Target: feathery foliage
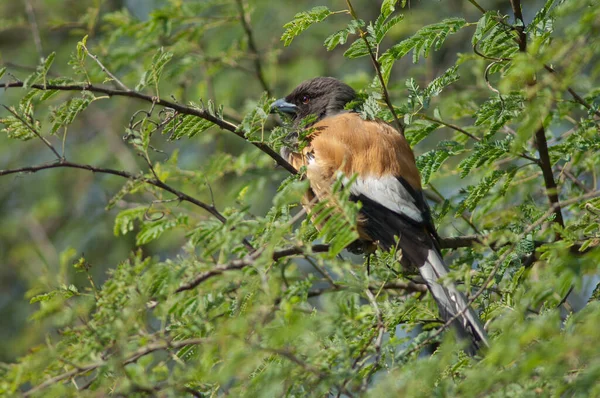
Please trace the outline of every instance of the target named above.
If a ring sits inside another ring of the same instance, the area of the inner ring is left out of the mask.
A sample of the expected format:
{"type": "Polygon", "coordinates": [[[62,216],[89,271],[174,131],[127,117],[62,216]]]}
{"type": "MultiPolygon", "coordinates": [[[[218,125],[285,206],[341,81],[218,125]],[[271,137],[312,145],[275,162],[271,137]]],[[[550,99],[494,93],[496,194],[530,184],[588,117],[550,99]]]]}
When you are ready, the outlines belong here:
{"type": "Polygon", "coordinates": [[[66,9],[60,0],[40,2],[2,2],[0,28],[1,129],[0,251],[3,255],[0,341],[0,396],[232,396],[239,397],[370,396],[600,396],[599,292],[600,196],[597,166],[600,162],[600,9],[593,0],[418,2],[383,0],[374,9],[372,1],[327,1],[307,11],[301,3],[256,0],[127,2],[80,1],[66,9]],[[402,268],[394,251],[355,256],[344,250],[356,240],[360,203],[350,202],[349,181],[335,180],[331,196],[306,213],[299,203],[312,200],[304,168],[292,176],[278,153],[285,146],[303,147],[310,130],[298,131],[269,113],[274,95],[283,96],[301,80],[327,74],[348,82],[360,95],[348,107],[366,119],[401,120],[415,155],[452,279],[466,293],[490,334],[491,346],[472,359],[459,349],[452,329],[442,325],[436,305],[411,268],[402,268]]]}

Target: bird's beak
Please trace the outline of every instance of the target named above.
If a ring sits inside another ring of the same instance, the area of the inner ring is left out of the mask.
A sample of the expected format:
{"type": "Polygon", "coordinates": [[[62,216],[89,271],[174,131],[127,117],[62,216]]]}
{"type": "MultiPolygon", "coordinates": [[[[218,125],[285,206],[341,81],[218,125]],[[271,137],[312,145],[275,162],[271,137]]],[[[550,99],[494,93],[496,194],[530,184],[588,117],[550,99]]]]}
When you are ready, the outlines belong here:
{"type": "Polygon", "coordinates": [[[279,112],[291,115],[295,115],[297,111],[297,106],[282,99],[278,99],[271,105],[270,112],[272,113],[279,112]]]}

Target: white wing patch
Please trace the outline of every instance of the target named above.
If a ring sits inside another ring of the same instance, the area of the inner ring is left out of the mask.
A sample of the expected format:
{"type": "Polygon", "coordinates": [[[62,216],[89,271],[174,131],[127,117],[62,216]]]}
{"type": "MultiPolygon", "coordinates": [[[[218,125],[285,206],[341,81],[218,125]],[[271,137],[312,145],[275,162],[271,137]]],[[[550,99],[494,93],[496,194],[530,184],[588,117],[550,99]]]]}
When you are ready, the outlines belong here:
{"type": "MultiPolygon", "coordinates": [[[[422,211],[417,205],[414,198],[411,194],[395,176],[384,176],[382,177],[375,177],[357,178],[350,188],[351,193],[357,195],[363,195],[385,207],[390,210],[402,215],[404,215],[419,223],[424,221],[422,211]]],[[[345,176],[343,184],[347,184],[350,180],[345,176]]]]}

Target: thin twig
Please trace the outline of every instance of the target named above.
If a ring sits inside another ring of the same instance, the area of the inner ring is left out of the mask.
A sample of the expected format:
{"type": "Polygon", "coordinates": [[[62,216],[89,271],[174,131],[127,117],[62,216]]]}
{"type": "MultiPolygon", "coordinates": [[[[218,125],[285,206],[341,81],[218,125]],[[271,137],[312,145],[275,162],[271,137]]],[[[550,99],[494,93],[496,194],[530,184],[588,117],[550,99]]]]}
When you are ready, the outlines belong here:
{"type": "Polygon", "coordinates": [[[587,193],[591,192],[591,190],[587,187],[565,167],[561,166],[562,165],[557,165],[558,170],[582,190],[587,193]]]}
{"type": "Polygon", "coordinates": [[[254,59],[255,73],[264,91],[266,91],[269,97],[272,97],[271,91],[265,79],[261,61],[261,58],[255,42],[251,25],[250,15],[246,11],[247,4],[245,4],[244,0],[237,0],[237,3],[240,15],[240,19],[248,40],[248,47],[254,59]]]}
{"type": "Polygon", "coordinates": [[[416,116],[422,119],[430,121],[447,127],[461,133],[474,140],[480,143],[481,139],[481,138],[475,136],[464,129],[456,125],[442,121],[442,120],[432,117],[422,113],[417,113],[416,116]]]}
{"type": "MultiPolygon", "coordinates": [[[[407,294],[412,293],[426,293],[428,290],[425,284],[417,283],[410,281],[406,282],[400,281],[386,282],[383,286],[379,285],[369,285],[368,289],[372,292],[378,292],[382,290],[398,290],[407,294]]],[[[308,293],[308,297],[316,297],[328,293],[333,293],[343,291],[347,291],[351,289],[351,287],[338,285],[337,287],[330,287],[310,290],[308,293]]]]}
{"type": "MultiPolygon", "coordinates": [[[[181,285],[176,291],[176,293],[193,289],[194,288],[203,282],[213,277],[229,271],[239,270],[247,267],[253,265],[263,252],[263,250],[256,250],[243,258],[234,260],[226,264],[217,265],[210,270],[199,274],[189,281],[181,285]]],[[[300,255],[305,253],[305,249],[301,247],[292,247],[294,248],[285,249],[272,253],[272,260],[276,261],[282,258],[294,255],[300,255]]],[[[326,252],[330,249],[328,245],[315,245],[311,247],[310,251],[315,253],[320,252],[326,252]]]]}
{"type": "Polygon", "coordinates": [[[369,301],[375,312],[377,320],[377,326],[378,332],[377,337],[374,343],[374,346],[376,354],[374,361],[373,367],[369,373],[365,378],[365,382],[369,380],[371,375],[376,371],[379,365],[381,358],[381,347],[383,339],[383,335],[385,330],[385,325],[382,314],[380,310],[375,297],[370,289],[365,289],[365,293],[369,301]]]}
{"type": "MultiPolygon", "coordinates": [[[[14,169],[0,170],[0,177],[6,175],[22,173],[34,173],[43,170],[58,168],[72,168],[86,170],[96,173],[101,173],[114,175],[133,180],[141,181],[174,194],[179,200],[191,203],[207,211],[221,222],[226,223],[227,219],[213,206],[203,202],[168,185],[162,181],[137,175],[121,170],[97,167],[91,165],[75,163],[62,159],[57,162],[25,167],[14,169]]],[[[250,243],[244,240],[244,245],[250,250],[255,250],[250,243]]]]}
{"type": "Polygon", "coordinates": [[[494,65],[499,63],[499,61],[495,61],[493,62],[492,62],[488,65],[487,66],[484,72],[484,80],[486,84],[489,89],[497,94],[501,103],[502,107],[503,109],[504,107],[504,100],[502,96],[500,91],[494,87],[493,86],[489,80],[489,72],[494,65]]]}
{"type": "Polygon", "coordinates": [[[304,258],[320,275],[324,277],[331,286],[336,290],[339,286],[335,281],[331,275],[330,276],[327,270],[322,267],[314,261],[307,255],[305,255],[304,258]]]}
{"type": "MultiPolygon", "coordinates": [[[[381,68],[377,56],[368,40],[368,33],[363,30],[359,27],[359,34],[365,43],[367,49],[368,49],[371,60],[376,72],[379,81],[382,87],[383,96],[386,103],[394,119],[394,121],[401,135],[404,136],[404,125],[400,121],[397,116],[393,105],[391,101],[390,97],[385,81],[381,72],[381,68]]],[[[351,15],[354,20],[359,21],[358,17],[352,5],[350,0],[346,0],[347,5],[349,9],[351,15]]]]}
{"type": "MultiPolygon", "coordinates": [[[[222,129],[230,131],[242,139],[246,140],[244,133],[240,130],[238,126],[230,122],[215,116],[203,109],[182,105],[178,103],[166,100],[162,98],[158,98],[135,91],[127,91],[89,84],[73,84],[69,85],[49,84],[44,85],[38,84],[32,84],[31,88],[42,90],[77,91],[87,91],[101,93],[111,96],[119,96],[139,99],[151,103],[155,103],[160,106],[170,108],[181,114],[197,116],[213,123],[222,129]]],[[[297,174],[297,170],[287,161],[265,143],[261,142],[250,141],[250,143],[269,156],[279,165],[292,174],[297,174]]],[[[24,83],[20,81],[0,84],[0,88],[4,88],[23,87],[24,83]]]]}
{"type": "MultiPolygon", "coordinates": [[[[471,247],[477,244],[484,245],[485,240],[485,236],[479,235],[466,235],[464,236],[443,238],[439,241],[441,248],[450,249],[456,249],[464,247],[471,247]]],[[[492,248],[494,247],[492,242],[492,244],[490,244],[492,248]]]]}
{"type": "MultiPolygon", "coordinates": [[[[135,362],[140,358],[153,352],[168,349],[176,349],[191,345],[197,345],[205,343],[208,340],[201,338],[193,338],[189,339],[176,341],[166,341],[150,344],[139,349],[125,358],[122,364],[125,365],[135,362]]],[[[104,360],[91,363],[61,374],[51,378],[23,393],[24,398],[30,396],[52,385],[98,368],[107,365],[109,360],[104,360]]]]}
{"type": "MultiPolygon", "coordinates": [[[[422,119],[430,121],[434,123],[437,123],[447,127],[461,133],[478,142],[480,142],[481,138],[475,136],[470,133],[464,129],[456,125],[442,121],[442,120],[420,113],[417,113],[416,116],[422,119]]],[[[529,160],[537,164],[539,160],[526,154],[523,152],[517,155],[520,157],[529,160]]]]}
{"type": "Polygon", "coordinates": [[[128,87],[117,78],[114,74],[109,71],[99,59],[98,57],[91,53],[85,45],[83,45],[83,47],[87,55],[91,58],[100,66],[101,70],[105,73],[115,82],[117,86],[123,90],[127,91],[131,91],[128,87]]]}
{"type": "MultiPolygon", "coordinates": [[[[443,204],[446,200],[446,199],[438,189],[430,182],[429,186],[431,190],[435,195],[430,194],[430,191],[425,191],[425,196],[431,200],[439,204],[443,204]]],[[[478,234],[480,233],[478,228],[474,225],[471,219],[471,214],[466,211],[462,211],[460,215],[463,220],[478,234]]],[[[440,245],[441,243],[443,248],[444,246],[440,239],[440,245]]]]}
{"type": "Polygon", "coordinates": [[[324,372],[314,366],[299,358],[294,354],[288,350],[271,348],[269,347],[262,347],[258,346],[258,348],[264,351],[276,354],[287,359],[303,368],[303,369],[312,373],[316,375],[320,378],[323,378],[327,376],[324,372]]]}
{"type": "MultiPolygon", "coordinates": [[[[366,344],[364,344],[352,364],[350,371],[351,375],[345,378],[338,391],[336,398],[340,398],[343,392],[347,391],[346,385],[351,381],[352,375],[358,373],[357,368],[358,364],[365,359],[363,357],[375,337],[376,337],[374,345],[376,352],[375,366],[372,367],[367,376],[362,378],[364,382],[360,389],[364,389],[374,371],[378,369],[378,364],[380,360],[381,352],[381,346],[383,337],[384,327],[383,319],[375,298],[372,292],[374,291],[378,294],[385,288],[382,286],[372,287],[370,286],[365,292],[369,300],[375,311],[377,319],[377,336],[373,335],[366,344]]],[[[422,286],[426,289],[425,285],[422,286]]]]}
{"type": "Polygon", "coordinates": [[[574,287],[572,284],[567,292],[556,306],[556,308],[558,308],[567,302],[568,298],[574,289],[574,287]]]}
{"type": "Polygon", "coordinates": [[[41,60],[44,56],[41,39],[39,29],[36,18],[35,13],[31,0],[24,0],[27,14],[29,22],[31,26],[32,35],[33,37],[36,49],[41,60]]]}
{"type": "Polygon", "coordinates": [[[486,11],[483,7],[478,4],[475,0],[468,0],[471,4],[475,6],[477,9],[483,13],[487,12],[486,11]]]}
{"type": "MultiPolygon", "coordinates": [[[[571,95],[574,99],[577,102],[582,105],[589,110],[593,112],[594,112],[595,115],[600,117],[600,111],[598,110],[593,109],[593,107],[582,97],[578,94],[570,87],[568,87],[567,90],[571,95]]],[[[546,64],[545,63],[544,67],[546,70],[553,74],[557,73],[555,69],[554,69],[550,66],[546,64]]]]}
{"type": "Polygon", "coordinates": [[[62,157],[50,142],[44,137],[32,126],[17,113],[12,109],[4,105],[0,105],[3,107],[22,123],[42,141],[50,150],[54,153],[58,160],[62,160],[62,157]]]}
{"type": "MultiPolygon", "coordinates": [[[[2,65],[8,68],[8,69],[21,70],[27,72],[35,72],[39,69],[38,68],[34,66],[23,65],[14,63],[9,61],[5,61],[5,62],[0,63],[2,65]]],[[[46,72],[46,76],[48,76],[57,77],[58,76],[54,73],[50,71],[46,72]]]]}

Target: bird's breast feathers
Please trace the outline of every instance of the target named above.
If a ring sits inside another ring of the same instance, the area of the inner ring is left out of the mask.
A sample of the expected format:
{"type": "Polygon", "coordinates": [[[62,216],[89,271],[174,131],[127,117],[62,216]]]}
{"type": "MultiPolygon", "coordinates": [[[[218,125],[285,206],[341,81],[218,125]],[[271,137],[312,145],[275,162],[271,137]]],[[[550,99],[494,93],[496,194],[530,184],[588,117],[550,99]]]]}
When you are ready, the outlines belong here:
{"type": "Polygon", "coordinates": [[[418,223],[423,222],[422,208],[414,194],[421,195],[420,177],[416,167],[413,153],[405,139],[394,129],[385,122],[364,120],[356,113],[344,113],[321,120],[312,127],[313,132],[309,136],[309,145],[303,149],[302,153],[291,153],[288,159],[292,165],[298,169],[305,165],[307,169],[307,177],[316,196],[321,199],[326,198],[329,194],[332,183],[340,174],[348,181],[356,175],[350,190],[355,197],[366,197],[394,212],[405,216],[418,223]]]}

